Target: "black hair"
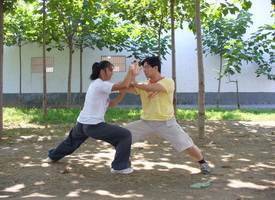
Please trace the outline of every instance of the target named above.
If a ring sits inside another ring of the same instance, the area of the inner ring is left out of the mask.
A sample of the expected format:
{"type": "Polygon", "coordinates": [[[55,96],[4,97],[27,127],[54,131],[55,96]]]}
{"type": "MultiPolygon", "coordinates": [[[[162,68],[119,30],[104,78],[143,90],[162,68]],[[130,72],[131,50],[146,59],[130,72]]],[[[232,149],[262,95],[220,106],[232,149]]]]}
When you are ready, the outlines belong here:
{"type": "Polygon", "coordinates": [[[142,62],[142,64],[143,66],[146,61],[151,67],[153,67],[158,66],[158,70],[160,74],[161,72],[161,62],[159,58],[160,57],[154,56],[153,57],[149,57],[145,58],[142,62]]]}
{"type": "Polygon", "coordinates": [[[93,80],[97,80],[95,79],[99,78],[100,72],[102,70],[104,70],[109,67],[113,67],[113,65],[108,61],[101,61],[100,63],[96,62],[92,65],[92,74],[90,75],[90,79],[93,80]]]}

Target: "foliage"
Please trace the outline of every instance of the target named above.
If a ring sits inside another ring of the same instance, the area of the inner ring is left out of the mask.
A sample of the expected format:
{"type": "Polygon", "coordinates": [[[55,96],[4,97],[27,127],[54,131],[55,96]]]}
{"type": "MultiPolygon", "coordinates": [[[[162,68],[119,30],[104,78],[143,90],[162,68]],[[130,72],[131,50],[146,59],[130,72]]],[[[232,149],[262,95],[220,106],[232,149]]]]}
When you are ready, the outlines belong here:
{"type": "Polygon", "coordinates": [[[261,75],[266,75],[269,80],[275,80],[275,73],[274,69],[272,72],[272,66],[275,62],[275,43],[274,45],[275,37],[275,25],[270,25],[266,24],[260,27],[259,27],[257,31],[254,33],[253,32],[251,38],[247,41],[246,50],[249,54],[249,60],[255,62],[258,66],[256,73],[258,78],[261,75]]]}
{"type": "MultiPolygon", "coordinates": [[[[3,0],[3,5],[4,13],[7,14],[9,13],[13,15],[16,13],[15,7],[16,3],[20,0],[5,0],[4,2],[3,0]]],[[[31,3],[35,1],[36,0],[24,0],[24,2],[29,3],[31,3]]]]}
{"type": "MultiPolygon", "coordinates": [[[[230,14],[233,15],[242,11],[247,11],[251,8],[252,4],[253,3],[249,0],[238,0],[228,1],[224,1],[217,3],[218,2],[209,3],[205,0],[201,2],[201,20],[203,23],[209,20],[209,15],[212,15],[213,19],[217,19],[224,18],[230,14]]],[[[184,13],[184,18],[189,24],[189,29],[196,33],[196,27],[194,17],[195,17],[194,12],[194,1],[189,2],[188,4],[183,0],[180,1],[183,3],[184,8],[181,10],[184,10],[185,14],[184,13]]]]}
{"type": "Polygon", "coordinates": [[[127,51],[132,52],[132,54],[128,56],[128,58],[133,57],[139,60],[143,60],[147,57],[153,56],[160,55],[160,58],[166,59],[166,55],[171,53],[169,51],[171,48],[170,41],[170,37],[169,35],[164,37],[160,39],[160,42],[157,38],[153,38],[146,34],[140,34],[139,37],[135,38],[135,40],[130,40],[125,48],[127,51]],[[160,43],[160,48],[159,46],[160,43]]]}
{"type": "Polygon", "coordinates": [[[248,40],[244,41],[239,41],[233,40],[229,41],[226,47],[228,50],[223,56],[226,58],[227,62],[225,65],[226,67],[226,73],[233,74],[236,72],[240,73],[242,64],[242,61],[253,62],[257,64],[257,68],[255,72],[258,78],[261,75],[266,75],[269,80],[275,80],[275,76],[274,71],[272,73],[272,66],[275,61],[275,55],[274,51],[275,47],[274,44],[275,34],[274,29],[275,31],[275,25],[265,25],[258,28],[256,32],[251,34],[251,36],[248,40]]]}
{"type": "Polygon", "coordinates": [[[34,22],[34,18],[32,10],[32,5],[28,3],[26,4],[22,1],[18,1],[18,2],[14,4],[16,11],[15,13],[7,13],[5,17],[4,26],[4,41],[5,45],[9,46],[18,45],[16,46],[21,46],[28,43],[28,42],[32,42],[35,37],[34,26],[35,26],[34,22]],[[22,19],[20,20],[17,19],[22,19]]]}
{"type": "MultiPolygon", "coordinates": [[[[73,1],[69,0],[59,1],[53,0],[47,2],[47,21],[46,30],[48,50],[51,50],[52,47],[56,47],[60,50],[64,50],[68,44],[69,39],[72,39],[74,44],[78,47],[81,45],[91,48],[95,47],[101,49],[105,47],[117,52],[125,49],[133,53],[132,56],[140,59],[150,55],[161,55],[165,60],[165,55],[169,54],[170,46],[170,38],[168,33],[171,28],[170,19],[169,0],[134,0],[130,1],[122,0],[99,1],[81,0],[73,1]]],[[[211,12],[218,16],[222,14],[233,13],[239,8],[234,3],[241,2],[242,8],[247,9],[251,6],[249,0],[239,0],[232,3],[225,2],[216,7],[216,4],[210,4],[205,1],[202,2],[201,9],[201,14],[203,19],[207,19],[207,13],[211,12]]],[[[175,11],[176,27],[182,27],[183,22],[187,21],[194,24],[195,10],[194,1],[190,0],[186,1],[178,0],[176,2],[175,11]]],[[[34,16],[41,16],[36,22],[36,27],[32,29],[36,31],[37,42],[42,43],[41,29],[42,27],[42,10],[41,1],[32,1],[38,6],[34,6],[34,16]]],[[[8,9],[16,11],[12,13],[17,13],[17,9],[13,7],[16,0],[4,1],[8,9]]]]}
{"type": "Polygon", "coordinates": [[[168,1],[166,0],[157,1],[157,0],[150,1],[146,0],[136,0],[130,1],[120,0],[118,1],[114,1],[109,4],[113,12],[123,21],[130,23],[134,26],[134,30],[130,33],[129,37],[130,37],[124,48],[128,51],[134,53],[129,56],[141,60],[148,56],[158,55],[160,58],[164,58],[168,54],[171,47],[170,42],[170,36],[165,34],[171,29],[169,21],[170,16],[169,12],[168,1]]]}
{"type": "MultiPolygon", "coordinates": [[[[275,61],[274,46],[274,25],[266,25],[259,27],[257,32],[253,33],[248,40],[244,40],[243,37],[246,32],[246,30],[252,22],[251,19],[252,14],[237,8],[234,9],[229,7],[222,3],[220,7],[226,8],[227,12],[220,12],[218,8],[213,14],[209,15],[205,22],[203,39],[204,51],[210,54],[216,54],[221,55],[221,57],[227,61],[224,64],[224,73],[220,73],[220,78],[224,75],[232,75],[236,73],[241,73],[241,68],[243,64],[243,61],[250,62],[255,62],[258,66],[256,70],[257,77],[261,75],[266,75],[268,79],[275,80],[274,71],[272,74],[272,65],[275,61]],[[239,12],[236,19],[231,19],[222,17],[221,13],[227,14],[228,8],[231,14],[235,14],[239,12]]],[[[241,5],[248,9],[251,6],[249,2],[244,1],[241,5]]]]}
{"type": "Polygon", "coordinates": [[[47,18],[46,22],[47,22],[46,26],[48,27],[46,30],[46,34],[51,37],[49,38],[54,41],[59,50],[63,50],[64,49],[64,45],[62,44],[65,44],[70,47],[72,39],[76,32],[79,26],[85,22],[83,19],[83,12],[84,14],[82,1],[79,0],[75,1],[66,0],[62,1],[57,1],[53,0],[48,2],[46,6],[47,8],[47,18]],[[49,31],[49,28],[53,30],[55,31],[49,31]]]}
{"type": "MultiPolygon", "coordinates": [[[[229,61],[224,65],[226,68],[224,73],[227,74],[234,74],[236,70],[239,74],[241,70],[241,61],[246,58],[244,53],[245,47],[243,46],[244,42],[243,37],[246,32],[246,30],[249,26],[249,24],[252,24],[251,18],[252,14],[242,11],[237,15],[236,19],[232,18],[216,18],[211,14],[204,25],[203,32],[204,32],[203,36],[203,40],[204,52],[211,54],[217,54],[229,61]]],[[[225,74],[220,74],[221,77],[225,74]]]]}

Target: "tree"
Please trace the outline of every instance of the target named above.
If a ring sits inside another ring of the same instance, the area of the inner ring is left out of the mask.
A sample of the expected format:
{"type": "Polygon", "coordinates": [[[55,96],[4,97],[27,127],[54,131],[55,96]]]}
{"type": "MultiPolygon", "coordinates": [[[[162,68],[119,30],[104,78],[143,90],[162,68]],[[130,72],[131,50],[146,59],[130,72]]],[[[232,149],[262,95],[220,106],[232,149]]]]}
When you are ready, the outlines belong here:
{"type": "Polygon", "coordinates": [[[72,64],[72,56],[76,43],[81,49],[81,41],[84,37],[88,37],[87,44],[95,44],[99,48],[108,47],[111,51],[116,50],[123,51],[122,44],[127,36],[126,31],[129,27],[129,25],[125,27],[121,26],[121,22],[119,20],[108,7],[109,3],[104,1],[88,1],[84,0],[72,1],[67,0],[65,1],[51,1],[48,3],[50,19],[49,18],[47,23],[59,28],[51,36],[56,43],[56,47],[62,50],[66,44],[69,49],[69,53],[70,57],[69,62],[68,85],[67,102],[67,107],[71,107],[71,86],[72,64]],[[85,33],[80,33],[81,31],[85,31],[85,33]],[[95,35],[95,37],[91,36],[95,35]]]}
{"type": "Polygon", "coordinates": [[[175,48],[175,29],[179,26],[176,24],[177,18],[179,22],[180,20],[176,17],[178,16],[175,12],[175,8],[178,9],[177,7],[179,2],[175,2],[174,0],[156,0],[152,1],[146,0],[135,0],[130,3],[121,0],[119,1],[118,12],[120,17],[124,20],[128,20],[137,27],[135,33],[131,37],[132,41],[129,43],[129,47],[125,47],[128,51],[132,51],[134,57],[140,60],[144,59],[145,57],[158,55],[159,59],[164,59],[171,49],[172,59],[172,77],[175,83],[175,90],[173,102],[175,115],[176,115],[176,108],[177,104],[176,97],[177,92],[176,75],[175,48]]]}
{"type": "Polygon", "coordinates": [[[14,7],[15,13],[9,13],[5,16],[4,29],[4,42],[6,46],[13,46],[15,45],[19,47],[19,99],[20,107],[22,104],[22,46],[23,46],[31,42],[32,42],[34,25],[34,22],[32,14],[31,7],[27,4],[22,1],[17,1],[19,2],[14,3],[14,7]]]}
{"type": "Polygon", "coordinates": [[[275,26],[269,25],[266,25],[259,27],[257,31],[251,35],[249,39],[245,41],[239,41],[235,40],[229,41],[225,47],[227,50],[225,54],[223,55],[226,61],[224,65],[224,72],[228,77],[230,82],[236,83],[237,103],[238,109],[240,109],[240,103],[238,89],[238,80],[231,80],[230,76],[236,73],[241,73],[241,69],[243,61],[248,62],[256,63],[258,67],[255,72],[257,76],[264,75],[270,80],[275,80],[275,76],[274,71],[272,73],[272,64],[275,63],[275,54],[274,52],[275,46],[273,45],[275,37],[275,26]]]}
{"type": "Polygon", "coordinates": [[[47,88],[46,71],[46,0],[43,0],[43,26],[42,30],[43,46],[43,101],[43,117],[45,118],[47,114],[47,88]]]}
{"type": "MultiPolygon", "coordinates": [[[[223,76],[228,74],[229,71],[226,68],[223,73],[223,67],[224,65],[223,60],[230,55],[233,57],[237,57],[240,55],[235,52],[231,55],[232,48],[231,51],[228,47],[229,43],[233,42],[243,44],[244,42],[243,37],[246,32],[246,28],[248,28],[250,23],[252,24],[251,18],[251,14],[245,11],[240,11],[240,12],[235,19],[231,18],[227,18],[221,17],[217,19],[215,15],[211,14],[209,16],[205,22],[203,29],[204,34],[203,39],[204,52],[214,55],[216,54],[220,56],[220,61],[218,73],[218,89],[216,105],[219,109],[220,102],[220,98],[221,80],[223,76]]],[[[239,71],[240,65],[236,64],[236,70],[239,71]]],[[[233,58],[230,59],[233,61],[233,58]]]]}
{"type": "Polygon", "coordinates": [[[172,0],[170,2],[170,7],[171,23],[171,41],[172,51],[172,77],[175,83],[175,87],[173,100],[174,110],[175,116],[177,116],[177,92],[176,75],[176,62],[175,41],[175,27],[174,22],[175,24],[174,13],[175,2],[176,1],[172,0]]]}
{"type": "Polygon", "coordinates": [[[75,48],[79,49],[80,57],[80,85],[79,102],[82,106],[82,55],[84,48],[89,48],[93,49],[97,48],[102,50],[104,47],[116,52],[122,51],[126,44],[125,44],[129,38],[128,33],[134,29],[129,24],[118,21],[114,15],[113,17],[111,12],[102,13],[98,18],[98,11],[97,7],[99,6],[106,7],[106,5],[89,5],[88,7],[85,1],[83,8],[86,13],[83,17],[85,23],[81,23],[73,39],[74,44],[75,48]],[[109,13],[108,15],[105,13],[109,13]]]}
{"type": "Polygon", "coordinates": [[[198,132],[199,138],[204,138],[205,136],[205,88],[203,59],[202,42],[201,24],[200,9],[200,0],[196,0],[196,20],[197,40],[197,47],[198,57],[197,55],[198,63],[198,89],[199,87],[198,96],[198,132]]]}
{"type": "Polygon", "coordinates": [[[275,24],[271,25],[266,24],[258,28],[258,30],[254,33],[252,33],[250,39],[246,41],[246,50],[245,54],[248,58],[249,61],[254,62],[256,63],[258,68],[257,68],[255,72],[257,75],[257,77],[264,75],[270,80],[275,80],[275,72],[273,71],[272,70],[272,66],[274,62],[275,64],[275,51],[274,53],[275,47],[274,43],[275,39],[275,24]]]}
{"type": "Polygon", "coordinates": [[[3,129],[3,25],[4,13],[4,1],[2,0],[0,0],[0,133],[2,137],[3,129]]]}
{"type": "MultiPolygon", "coordinates": [[[[18,1],[16,0],[6,0],[4,3],[4,0],[0,0],[0,134],[2,134],[3,130],[3,57],[4,33],[4,13],[16,13],[13,11],[14,5],[14,3],[18,1]]],[[[32,0],[26,0],[26,2],[30,2],[32,0]]]]}
{"type": "Polygon", "coordinates": [[[79,83],[80,81],[79,96],[79,106],[82,107],[83,101],[83,78],[82,74],[83,68],[83,50],[88,47],[92,49],[94,49],[94,43],[90,43],[93,41],[98,41],[95,39],[96,37],[95,35],[93,39],[93,37],[95,28],[95,25],[94,20],[96,20],[97,13],[95,9],[89,9],[89,7],[93,8],[97,8],[96,7],[93,3],[94,2],[89,2],[93,5],[89,6],[88,1],[84,1],[83,4],[83,9],[85,12],[89,12],[89,14],[83,15],[83,19],[86,23],[81,23],[78,29],[77,30],[76,34],[73,39],[74,44],[75,48],[79,49],[79,62],[80,60],[79,66],[80,74],[80,78],[79,83]],[[88,20],[85,18],[89,16],[88,20]]]}
{"type": "Polygon", "coordinates": [[[163,34],[169,32],[171,26],[169,22],[170,17],[169,13],[170,13],[168,5],[169,1],[167,0],[152,1],[146,0],[135,0],[130,2],[123,0],[113,1],[110,5],[111,10],[120,17],[122,21],[129,22],[135,28],[132,32],[125,48],[127,51],[131,51],[133,53],[129,57],[133,57],[137,59],[141,60],[149,56],[157,56],[161,59],[165,59],[165,55],[168,54],[171,47],[170,42],[170,36],[163,34]]]}
{"type": "Polygon", "coordinates": [[[73,38],[79,26],[79,24],[83,23],[83,2],[80,0],[74,1],[70,0],[66,0],[60,1],[52,0],[47,4],[47,8],[49,15],[48,21],[47,25],[53,27],[57,27],[57,31],[51,33],[54,34],[51,36],[56,43],[59,48],[63,49],[63,42],[67,45],[69,49],[69,67],[68,75],[67,98],[67,108],[71,108],[71,87],[72,65],[72,55],[74,51],[73,42],[73,38]]]}
{"type": "MultiPolygon", "coordinates": [[[[196,0],[196,5],[195,7],[196,15],[193,15],[193,11],[190,7],[193,4],[183,4],[184,9],[182,10],[187,10],[183,17],[189,21],[189,27],[195,34],[196,32],[197,40],[198,62],[199,84],[198,99],[199,103],[198,108],[198,112],[199,116],[198,121],[198,132],[199,138],[201,138],[205,137],[205,111],[204,107],[205,101],[204,80],[203,54],[202,47],[201,25],[201,21],[205,21],[208,17],[206,13],[210,11],[213,11],[213,7],[209,4],[205,2],[201,5],[199,0],[196,0]],[[196,20],[193,19],[193,16],[196,16],[196,20]],[[190,9],[187,9],[188,6],[190,9]],[[196,24],[196,26],[193,25],[196,24]]],[[[223,12],[226,16],[228,12],[228,7],[231,7],[229,12],[236,12],[234,11],[239,9],[237,8],[236,8],[234,4],[229,4],[229,6],[222,6],[217,8],[218,12],[214,12],[220,16],[223,12]]],[[[242,6],[247,8],[251,6],[251,4],[248,0],[243,2],[242,6]]]]}

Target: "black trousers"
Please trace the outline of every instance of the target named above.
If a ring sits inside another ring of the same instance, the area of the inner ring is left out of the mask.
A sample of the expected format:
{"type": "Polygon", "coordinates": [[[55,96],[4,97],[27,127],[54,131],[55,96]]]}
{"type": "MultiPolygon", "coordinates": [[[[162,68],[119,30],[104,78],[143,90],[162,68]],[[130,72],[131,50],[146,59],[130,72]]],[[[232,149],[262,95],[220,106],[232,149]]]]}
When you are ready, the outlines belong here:
{"type": "Polygon", "coordinates": [[[111,167],[116,170],[124,169],[129,167],[129,160],[131,148],[132,136],[129,130],[116,125],[112,125],[104,122],[94,125],[90,125],[82,124],[77,122],[75,126],[71,130],[68,137],[63,140],[55,149],[49,150],[48,155],[51,159],[56,161],[59,160],[65,156],[73,153],[83,142],[90,137],[96,139],[101,140],[107,142],[115,147],[116,151],[114,159],[111,167]]]}

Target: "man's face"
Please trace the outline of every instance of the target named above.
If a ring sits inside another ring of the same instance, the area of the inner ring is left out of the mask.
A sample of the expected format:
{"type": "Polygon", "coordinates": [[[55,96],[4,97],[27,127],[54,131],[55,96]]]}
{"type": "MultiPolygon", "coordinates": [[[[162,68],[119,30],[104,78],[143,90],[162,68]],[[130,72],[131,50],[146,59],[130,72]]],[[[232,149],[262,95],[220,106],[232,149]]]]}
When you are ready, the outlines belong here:
{"type": "Polygon", "coordinates": [[[156,70],[154,66],[154,68],[146,62],[145,62],[143,66],[144,73],[146,77],[147,78],[151,78],[152,74],[156,72],[153,72],[156,70]]]}

